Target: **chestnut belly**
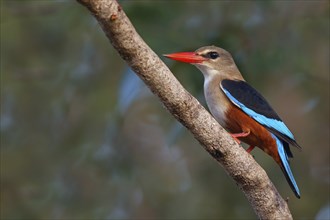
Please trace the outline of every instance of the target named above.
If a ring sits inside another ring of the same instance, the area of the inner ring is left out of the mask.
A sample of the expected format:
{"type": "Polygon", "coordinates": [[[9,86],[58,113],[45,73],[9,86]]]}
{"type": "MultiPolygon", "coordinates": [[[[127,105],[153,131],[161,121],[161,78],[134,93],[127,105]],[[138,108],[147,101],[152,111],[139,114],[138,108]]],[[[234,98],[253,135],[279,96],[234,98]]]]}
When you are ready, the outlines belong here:
{"type": "Polygon", "coordinates": [[[247,137],[238,138],[245,143],[251,146],[257,146],[265,152],[274,158],[277,163],[280,159],[279,157],[277,148],[276,141],[271,134],[267,129],[252,118],[246,114],[236,106],[232,105],[228,109],[225,114],[226,114],[226,118],[225,125],[226,129],[231,133],[236,134],[234,133],[251,132],[247,137]]]}

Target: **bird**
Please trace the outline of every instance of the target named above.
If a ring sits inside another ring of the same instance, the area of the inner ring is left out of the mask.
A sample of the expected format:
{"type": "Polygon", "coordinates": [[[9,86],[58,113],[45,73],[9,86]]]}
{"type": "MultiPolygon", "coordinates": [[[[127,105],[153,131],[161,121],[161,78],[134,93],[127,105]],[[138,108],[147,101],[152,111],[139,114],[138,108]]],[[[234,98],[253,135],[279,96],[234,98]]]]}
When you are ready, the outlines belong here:
{"type": "Polygon", "coordinates": [[[168,54],[164,54],[165,57],[178,61],[191,64],[195,66],[201,71],[204,76],[204,94],[207,105],[211,113],[218,123],[227,130],[234,139],[240,144],[240,140],[250,146],[246,151],[250,153],[256,146],[274,159],[281,169],[285,177],[296,197],[300,199],[300,191],[292,173],[289,162],[289,158],[294,158],[290,149],[290,145],[301,149],[294,137],[293,133],[289,129],[267,101],[260,93],[245,81],[234,61],[230,53],[224,49],[214,46],[205,46],[198,49],[194,52],[181,52],[168,54]]]}

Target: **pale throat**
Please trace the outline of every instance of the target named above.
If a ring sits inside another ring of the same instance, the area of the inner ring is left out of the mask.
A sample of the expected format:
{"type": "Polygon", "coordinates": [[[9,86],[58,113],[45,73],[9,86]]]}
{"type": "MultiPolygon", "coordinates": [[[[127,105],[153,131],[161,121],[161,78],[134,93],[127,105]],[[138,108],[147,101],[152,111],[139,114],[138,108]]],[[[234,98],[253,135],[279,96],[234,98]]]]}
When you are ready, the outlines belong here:
{"type": "Polygon", "coordinates": [[[238,80],[244,80],[242,76],[236,66],[237,65],[232,65],[224,69],[216,69],[206,65],[196,64],[194,65],[203,73],[204,77],[204,94],[206,102],[210,111],[213,116],[219,123],[221,125],[226,128],[226,114],[228,111],[230,106],[230,102],[227,97],[222,90],[220,86],[221,81],[225,79],[238,80]]]}
{"type": "Polygon", "coordinates": [[[222,79],[223,76],[218,71],[213,69],[206,68],[202,70],[201,70],[204,76],[204,94],[206,102],[210,111],[213,116],[219,123],[221,126],[226,127],[225,117],[225,113],[227,112],[229,105],[227,98],[220,88],[220,83],[222,79]]]}

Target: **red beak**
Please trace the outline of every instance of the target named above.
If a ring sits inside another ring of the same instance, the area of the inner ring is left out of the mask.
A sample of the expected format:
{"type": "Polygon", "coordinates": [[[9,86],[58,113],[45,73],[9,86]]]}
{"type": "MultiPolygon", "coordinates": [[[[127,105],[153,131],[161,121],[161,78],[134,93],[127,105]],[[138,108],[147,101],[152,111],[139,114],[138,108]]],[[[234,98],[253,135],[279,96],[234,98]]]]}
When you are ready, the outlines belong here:
{"type": "Polygon", "coordinates": [[[200,63],[206,60],[208,60],[207,59],[199,55],[194,52],[178,52],[180,53],[165,54],[164,56],[171,59],[187,63],[200,63]]]}

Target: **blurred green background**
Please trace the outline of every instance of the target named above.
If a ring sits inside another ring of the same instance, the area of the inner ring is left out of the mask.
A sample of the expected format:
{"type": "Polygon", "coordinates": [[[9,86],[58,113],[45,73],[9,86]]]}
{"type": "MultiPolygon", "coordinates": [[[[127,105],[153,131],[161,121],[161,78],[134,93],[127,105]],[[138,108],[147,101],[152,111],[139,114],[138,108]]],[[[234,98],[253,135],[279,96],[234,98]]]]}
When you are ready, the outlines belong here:
{"type": "MultiPolygon", "coordinates": [[[[90,13],[75,1],[36,1],[2,0],[1,8],[1,219],[256,219],[255,214],[243,194],[212,157],[208,155],[188,131],[179,124],[119,57],[90,13]]],[[[295,219],[329,219],[329,186],[330,182],[329,149],[329,1],[119,1],[139,33],[157,54],[194,50],[204,45],[217,45],[231,52],[246,80],[266,97],[293,132],[303,149],[302,153],[293,148],[295,157],[290,164],[302,194],[302,199],[296,199],[279,168],[272,159],[258,149],[252,151],[255,158],[267,172],[283,197],[290,197],[289,205],[295,219]]],[[[202,89],[203,79],[202,74],[192,66],[168,60],[162,57],[183,85],[204,104],[202,89]]]]}

